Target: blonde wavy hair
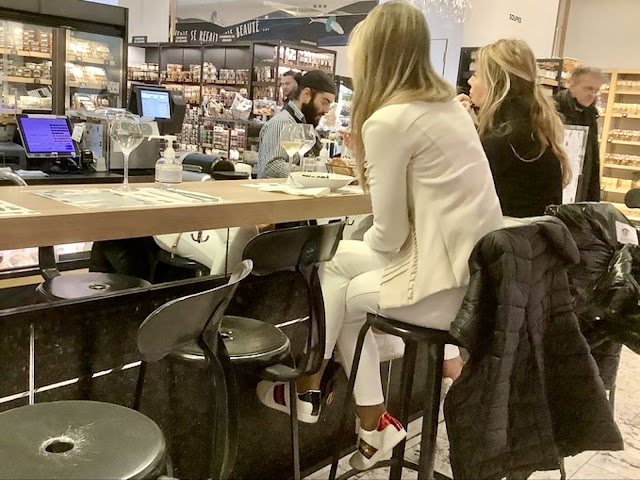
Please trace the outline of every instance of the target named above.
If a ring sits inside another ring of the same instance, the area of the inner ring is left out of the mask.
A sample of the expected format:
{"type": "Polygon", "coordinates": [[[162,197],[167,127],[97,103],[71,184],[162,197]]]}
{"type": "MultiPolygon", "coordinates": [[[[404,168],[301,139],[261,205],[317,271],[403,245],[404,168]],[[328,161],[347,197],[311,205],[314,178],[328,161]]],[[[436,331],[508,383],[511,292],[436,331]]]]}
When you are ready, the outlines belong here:
{"type": "Polygon", "coordinates": [[[563,147],[564,135],[564,126],[551,98],[544,94],[541,86],[537,84],[537,62],[532,50],[524,41],[516,39],[502,39],[478,50],[475,76],[486,91],[486,97],[479,113],[479,133],[481,137],[488,134],[508,134],[503,125],[497,125],[497,119],[506,100],[515,97],[524,101],[530,105],[530,119],[533,137],[541,143],[541,156],[549,146],[561,164],[564,186],[570,182],[572,175],[569,159],[563,147]]]}
{"type": "Polygon", "coordinates": [[[425,18],[422,12],[405,1],[394,0],[375,7],[353,32],[349,44],[349,55],[354,84],[351,123],[351,148],[356,158],[361,185],[367,189],[365,158],[366,154],[362,137],[362,128],[367,119],[384,106],[406,103],[415,101],[440,102],[452,100],[455,94],[454,88],[435,72],[430,60],[430,32],[425,18]]]}

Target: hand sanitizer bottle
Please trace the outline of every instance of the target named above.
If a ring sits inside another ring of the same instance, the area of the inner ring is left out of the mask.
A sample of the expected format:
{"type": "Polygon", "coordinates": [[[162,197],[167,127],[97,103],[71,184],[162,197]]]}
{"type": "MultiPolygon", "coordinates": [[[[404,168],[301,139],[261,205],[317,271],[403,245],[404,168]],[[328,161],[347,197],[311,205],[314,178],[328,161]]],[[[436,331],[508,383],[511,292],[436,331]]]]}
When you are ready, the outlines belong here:
{"type": "Polygon", "coordinates": [[[156,162],[155,173],[155,184],[161,188],[168,188],[176,186],[182,182],[182,165],[180,160],[176,159],[176,153],[173,147],[173,142],[177,140],[176,136],[168,135],[163,136],[149,136],[149,139],[165,139],[167,142],[167,147],[164,152],[164,157],[162,157],[156,162]]]}

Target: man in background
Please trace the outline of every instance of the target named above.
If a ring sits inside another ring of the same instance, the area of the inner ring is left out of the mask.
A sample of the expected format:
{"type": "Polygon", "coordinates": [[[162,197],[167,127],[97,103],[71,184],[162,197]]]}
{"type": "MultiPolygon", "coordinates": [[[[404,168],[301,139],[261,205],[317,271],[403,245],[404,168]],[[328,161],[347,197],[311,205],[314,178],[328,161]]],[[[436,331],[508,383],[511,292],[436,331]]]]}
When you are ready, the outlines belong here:
{"type": "MultiPolygon", "coordinates": [[[[298,88],[292,95],[292,99],[284,106],[283,110],[272,118],[265,124],[260,133],[260,143],[258,155],[258,178],[286,178],[290,171],[288,156],[280,144],[282,130],[286,125],[307,123],[316,127],[320,120],[329,110],[335,99],[335,86],[334,79],[326,73],[318,70],[306,73],[301,79],[298,88]]],[[[318,155],[322,147],[318,137],[316,144],[311,151],[314,156],[318,155]]]]}
{"type": "Polygon", "coordinates": [[[300,73],[289,70],[283,74],[280,83],[283,93],[284,102],[291,100],[291,96],[295,93],[299,85],[302,76],[300,73]]]}
{"type": "MultiPolygon", "coordinates": [[[[576,202],[589,201],[600,202],[600,164],[597,120],[599,116],[596,106],[597,95],[606,78],[600,69],[589,67],[579,67],[574,69],[569,80],[569,88],[557,94],[556,99],[558,110],[564,118],[564,123],[568,125],[580,125],[589,127],[587,144],[582,174],[576,198],[576,202]]],[[[579,175],[581,172],[573,172],[573,175],[579,175]]]]}

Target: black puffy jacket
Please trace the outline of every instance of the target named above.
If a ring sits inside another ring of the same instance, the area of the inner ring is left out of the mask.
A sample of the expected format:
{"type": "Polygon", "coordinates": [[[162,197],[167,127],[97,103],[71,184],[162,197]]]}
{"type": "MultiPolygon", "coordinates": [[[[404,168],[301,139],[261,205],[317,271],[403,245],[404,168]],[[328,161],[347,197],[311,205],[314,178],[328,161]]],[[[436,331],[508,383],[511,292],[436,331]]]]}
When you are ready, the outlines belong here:
{"type": "Polygon", "coordinates": [[[446,397],[445,415],[451,448],[449,455],[455,479],[527,478],[533,471],[557,469],[561,457],[574,455],[586,450],[621,450],[623,442],[613,418],[602,381],[573,309],[566,267],[579,261],[579,252],[565,225],[556,218],[544,217],[525,225],[496,231],[483,238],[472,252],[470,263],[471,281],[463,305],[450,331],[460,344],[470,352],[470,360],[446,397]]]}

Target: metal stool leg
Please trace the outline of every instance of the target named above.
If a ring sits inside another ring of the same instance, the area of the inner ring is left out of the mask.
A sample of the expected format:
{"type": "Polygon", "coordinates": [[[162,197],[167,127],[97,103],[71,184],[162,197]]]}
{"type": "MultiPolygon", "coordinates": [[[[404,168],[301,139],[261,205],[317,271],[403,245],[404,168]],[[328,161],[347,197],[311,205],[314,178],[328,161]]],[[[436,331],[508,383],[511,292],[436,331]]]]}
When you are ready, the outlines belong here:
{"type": "MultiPolygon", "coordinates": [[[[358,368],[365,338],[370,328],[370,324],[367,320],[360,331],[357,342],[354,354],[354,358],[350,374],[344,402],[342,415],[337,432],[338,436],[340,436],[346,424],[349,412],[349,408],[358,368]]],[[[335,480],[337,472],[338,463],[340,459],[341,448],[338,444],[334,453],[329,479],[331,480],[335,480]]]]}
{"type": "MultiPolygon", "coordinates": [[[[407,427],[409,416],[409,411],[417,353],[417,343],[412,341],[405,340],[405,351],[402,364],[401,381],[399,392],[399,398],[398,419],[403,426],[407,427]]],[[[392,480],[401,480],[404,463],[404,455],[406,442],[406,438],[394,448],[389,479],[392,480]]]]}
{"type": "Polygon", "coordinates": [[[300,467],[299,438],[299,432],[297,412],[297,399],[296,382],[290,382],[289,387],[290,421],[291,419],[291,437],[294,473],[294,480],[300,480],[301,476],[300,467]]]}
{"type": "Polygon", "coordinates": [[[141,398],[146,374],[147,362],[142,361],[139,368],[139,372],[136,387],[134,400],[133,407],[134,410],[139,411],[140,409],[141,398]]]}
{"type": "Polygon", "coordinates": [[[437,435],[439,406],[444,356],[444,344],[427,344],[428,352],[425,377],[426,381],[423,412],[422,439],[421,437],[418,478],[426,480],[435,478],[434,473],[435,455],[437,435]]]}

